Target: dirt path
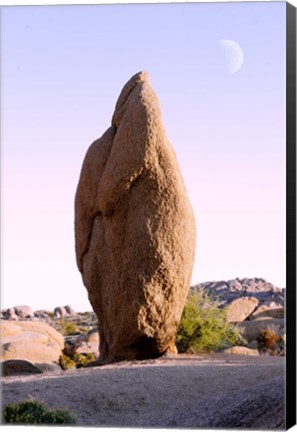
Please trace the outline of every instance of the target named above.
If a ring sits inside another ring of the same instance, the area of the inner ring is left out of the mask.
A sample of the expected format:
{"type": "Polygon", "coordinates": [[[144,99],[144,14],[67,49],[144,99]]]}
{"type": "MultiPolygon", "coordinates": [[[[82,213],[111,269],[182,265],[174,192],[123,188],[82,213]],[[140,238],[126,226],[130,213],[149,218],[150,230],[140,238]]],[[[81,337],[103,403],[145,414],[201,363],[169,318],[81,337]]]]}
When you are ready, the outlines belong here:
{"type": "Polygon", "coordinates": [[[78,425],[123,427],[212,428],[219,427],[223,428],[284,429],[284,358],[278,357],[223,355],[207,356],[182,356],[163,358],[154,361],[126,362],[99,367],[39,375],[2,378],[2,405],[32,397],[52,408],[67,408],[76,416],[78,425]]]}

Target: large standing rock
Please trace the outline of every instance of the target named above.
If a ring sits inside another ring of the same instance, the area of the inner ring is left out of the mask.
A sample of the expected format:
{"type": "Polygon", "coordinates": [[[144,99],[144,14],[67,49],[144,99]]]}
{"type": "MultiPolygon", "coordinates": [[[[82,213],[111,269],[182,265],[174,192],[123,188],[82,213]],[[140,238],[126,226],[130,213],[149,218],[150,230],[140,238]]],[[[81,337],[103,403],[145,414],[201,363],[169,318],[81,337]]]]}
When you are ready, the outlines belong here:
{"type": "Polygon", "coordinates": [[[175,349],[176,332],[190,284],[195,248],[195,227],[193,214],[174,152],[165,135],[158,100],[148,81],[147,73],[141,72],[130,79],[123,89],[117,102],[111,126],[102,137],[90,146],[84,160],[75,200],[75,227],[77,263],[99,323],[100,347],[100,359],[106,361],[155,357],[175,349]]]}

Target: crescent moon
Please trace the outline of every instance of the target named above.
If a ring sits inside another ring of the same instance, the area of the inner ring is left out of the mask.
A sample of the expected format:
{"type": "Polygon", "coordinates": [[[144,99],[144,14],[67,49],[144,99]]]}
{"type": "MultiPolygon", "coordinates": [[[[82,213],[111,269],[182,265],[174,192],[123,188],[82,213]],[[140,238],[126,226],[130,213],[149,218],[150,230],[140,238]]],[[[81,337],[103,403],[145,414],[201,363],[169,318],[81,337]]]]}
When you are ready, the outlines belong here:
{"type": "Polygon", "coordinates": [[[225,59],[227,64],[227,69],[229,74],[233,74],[237,72],[241,68],[244,61],[244,55],[243,51],[239,45],[235,42],[231,40],[225,39],[223,39],[218,41],[218,43],[225,59]]]}

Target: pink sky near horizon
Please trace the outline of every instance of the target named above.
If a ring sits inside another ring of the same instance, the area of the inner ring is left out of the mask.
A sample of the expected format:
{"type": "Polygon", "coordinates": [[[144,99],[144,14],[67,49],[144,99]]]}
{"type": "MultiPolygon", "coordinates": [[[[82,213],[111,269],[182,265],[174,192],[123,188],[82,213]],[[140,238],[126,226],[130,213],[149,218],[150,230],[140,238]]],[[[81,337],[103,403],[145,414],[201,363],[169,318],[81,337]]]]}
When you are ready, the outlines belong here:
{"type": "Polygon", "coordinates": [[[3,261],[2,290],[2,308],[28,303],[33,309],[53,309],[56,305],[71,304],[75,310],[91,310],[87,295],[76,267],[74,249],[74,197],[82,161],[88,146],[108,128],[119,92],[131,75],[140,70],[148,70],[153,88],[159,97],[167,136],[175,149],[195,214],[197,226],[197,249],[192,283],[247,277],[262,277],[280,287],[285,285],[285,2],[260,3],[105,6],[14,8],[6,8],[2,14],[3,35],[2,74],[2,144],[3,167],[2,198],[3,205],[2,248],[3,261]],[[215,62],[216,42],[226,37],[240,44],[245,55],[243,67],[235,74],[229,75],[223,65],[215,62]],[[119,40],[109,27],[111,21],[123,38],[119,40]],[[154,34],[149,27],[149,18],[154,20],[154,34]]]}

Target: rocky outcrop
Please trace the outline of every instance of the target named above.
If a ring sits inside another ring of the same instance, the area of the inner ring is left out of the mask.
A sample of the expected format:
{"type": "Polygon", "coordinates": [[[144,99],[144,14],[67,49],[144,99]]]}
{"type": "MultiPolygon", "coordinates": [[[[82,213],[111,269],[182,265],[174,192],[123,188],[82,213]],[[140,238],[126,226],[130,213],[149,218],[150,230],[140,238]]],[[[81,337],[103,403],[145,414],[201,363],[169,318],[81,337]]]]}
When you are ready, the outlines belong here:
{"type": "Polygon", "coordinates": [[[65,305],[67,306],[59,306],[54,309],[54,317],[57,318],[73,317],[77,314],[75,312],[73,309],[70,305],[65,305]]]}
{"type": "Polygon", "coordinates": [[[68,316],[72,316],[72,317],[76,316],[76,314],[74,310],[70,305],[66,305],[65,307],[64,305],[64,308],[68,316]]]}
{"type": "Polygon", "coordinates": [[[66,313],[65,307],[64,307],[59,306],[55,308],[53,314],[54,312],[54,317],[57,318],[64,318],[68,316],[67,311],[66,313]]]}
{"type": "Polygon", "coordinates": [[[195,248],[195,227],[193,214],[174,152],[165,135],[158,100],[149,83],[147,74],[142,72],[134,76],[124,87],[118,99],[110,128],[88,150],[83,163],[75,200],[75,233],[77,262],[93,308],[98,318],[100,339],[100,360],[112,361],[155,357],[175,349],[176,332],[190,284],[195,248]]]}
{"type": "Polygon", "coordinates": [[[23,306],[15,306],[4,311],[4,316],[6,319],[15,320],[20,320],[34,318],[34,314],[32,310],[29,306],[25,305],[21,305],[23,306]]]}
{"type": "Polygon", "coordinates": [[[275,307],[283,307],[284,303],[285,289],[276,287],[271,283],[261,278],[245,278],[243,279],[237,278],[232,280],[224,281],[205,282],[190,288],[193,290],[202,289],[210,296],[218,300],[221,306],[224,307],[236,299],[244,297],[253,297],[257,299],[260,306],[264,304],[269,304],[274,303],[275,307]]]}
{"type": "Polygon", "coordinates": [[[64,346],[64,340],[63,336],[50,326],[45,323],[36,321],[18,321],[17,324],[12,322],[3,320],[1,323],[1,360],[20,359],[29,361],[33,363],[46,363],[57,362],[64,346]]]}

